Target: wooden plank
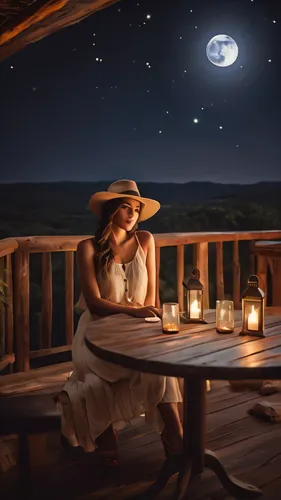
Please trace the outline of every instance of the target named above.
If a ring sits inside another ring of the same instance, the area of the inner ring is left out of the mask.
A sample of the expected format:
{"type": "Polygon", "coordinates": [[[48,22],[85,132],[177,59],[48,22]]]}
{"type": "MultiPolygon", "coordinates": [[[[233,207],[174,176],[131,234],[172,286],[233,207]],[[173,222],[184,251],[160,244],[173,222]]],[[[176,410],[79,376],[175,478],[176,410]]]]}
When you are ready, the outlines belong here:
{"type": "Polygon", "coordinates": [[[200,281],[202,282],[204,289],[204,309],[209,309],[209,282],[208,259],[208,242],[204,242],[195,244],[194,267],[199,268],[200,272],[200,281]]]}
{"type": "Polygon", "coordinates": [[[0,258],[5,256],[10,255],[18,248],[18,243],[16,239],[12,238],[7,238],[5,239],[1,239],[0,242],[0,258]]]}
{"type": "Polygon", "coordinates": [[[215,324],[205,325],[199,325],[197,332],[189,325],[180,325],[184,328],[180,333],[174,336],[161,335],[161,325],[153,326],[146,324],[135,318],[120,315],[118,323],[109,317],[99,320],[94,324],[89,324],[86,334],[86,344],[96,355],[110,362],[114,362],[128,368],[153,373],[163,374],[171,376],[198,375],[207,379],[225,378],[230,379],[261,378],[281,378],[280,350],[281,346],[281,315],[266,315],[265,324],[265,338],[261,338],[246,336],[238,336],[242,324],[236,324],[235,333],[227,336],[216,334],[215,324]],[[259,352],[263,353],[261,358],[253,357],[259,352]],[[115,336],[111,335],[114,327],[115,336]],[[243,357],[247,360],[242,363],[243,357]]]}
{"type": "Polygon", "coordinates": [[[272,300],[273,306],[280,306],[281,304],[281,258],[277,258],[279,259],[273,259],[272,286],[272,300]]]}
{"type": "MultiPolygon", "coordinates": [[[[6,337],[5,320],[6,304],[1,301],[0,304],[0,359],[6,352],[6,337]]],[[[6,290],[5,284],[4,257],[0,258],[0,275],[1,295],[1,299],[2,297],[4,301],[6,297],[5,288],[6,290]]]]}
{"type": "Polygon", "coordinates": [[[177,248],[177,294],[180,311],[184,311],[184,306],[183,287],[182,283],[184,279],[184,245],[178,245],[177,248]]]}
{"type": "MultiPolygon", "coordinates": [[[[59,432],[50,436],[46,452],[50,462],[44,474],[42,470],[37,478],[34,470],[33,485],[40,488],[44,481],[44,493],[48,499],[54,491],[56,498],[86,498],[90,500],[105,500],[112,498],[119,500],[128,500],[148,487],[157,476],[164,459],[163,448],[158,434],[152,431],[144,419],[138,418],[128,427],[118,433],[118,448],[121,459],[121,465],[117,476],[112,474],[101,475],[98,463],[98,454],[77,453],[73,458],[61,452],[59,432]]],[[[229,405],[214,413],[209,413],[212,409],[208,403],[206,446],[216,451],[229,473],[235,474],[239,478],[261,487],[266,500],[277,500],[281,484],[279,484],[281,462],[280,457],[280,426],[248,416],[247,411],[255,402],[264,399],[255,392],[236,396],[240,399],[234,407],[230,399],[229,405]],[[246,400],[248,394],[250,401],[246,400]]],[[[192,493],[192,500],[231,499],[213,473],[205,469],[200,481],[192,493]]],[[[13,474],[5,474],[1,482],[1,492],[3,497],[12,500],[18,498],[13,474]]],[[[230,396],[228,386],[217,389],[218,384],[214,381],[212,392],[207,395],[207,402],[230,396]]],[[[173,498],[176,477],[173,477],[159,499],[173,498]]],[[[279,394],[267,398],[270,402],[278,401],[279,394]]]]}
{"type": "Polygon", "coordinates": [[[4,356],[0,357],[0,371],[7,367],[9,364],[13,364],[15,360],[15,357],[13,353],[9,353],[11,354],[5,354],[4,356]]]}
{"type": "MultiPolygon", "coordinates": [[[[281,231],[272,230],[272,231],[217,232],[162,233],[154,234],[155,243],[157,247],[185,245],[197,243],[240,240],[238,241],[267,240],[281,239],[281,231]]],[[[58,252],[67,250],[75,251],[79,242],[85,239],[92,238],[94,235],[73,235],[69,236],[37,236],[19,237],[16,241],[20,249],[26,250],[30,253],[58,252]]]]}
{"type": "Polygon", "coordinates": [[[30,298],[29,281],[29,254],[24,251],[17,250],[15,253],[15,270],[14,274],[15,296],[15,320],[16,342],[16,357],[17,369],[20,371],[28,371],[30,367],[29,360],[29,347],[30,343],[29,332],[29,302],[30,298]]]}
{"type": "Polygon", "coordinates": [[[240,270],[239,249],[239,243],[237,239],[233,243],[233,298],[235,310],[241,308],[241,300],[240,295],[241,297],[240,286],[240,270]]]}
{"type": "Polygon", "coordinates": [[[72,349],[72,345],[62,345],[64,346],[59,346],[45,349],[35,350],[30,352],[30,359],[34,359],[47,356],[56,354],[69,351],[72,349]]]}
{"type": "Polygon", "coordinates": [[[160,265],[161,253],[160,255],[161,250],[160,247],[156,247],[155,249],[156,267],[156,294],[155,303],[157,308],[160,308],[161,304],[160,303],[160,265]]]}
{"type": "Polygon", "coordinates": [[[259,287],[264,291],[265,295],[265,305],[267,305],[267,258],[266,256],[258,255],[257,258],[257,274],[259,278],[259,287]]]}
{"type": "Polygon", "coordinates": [[[42,295],[41,318],[41,346],[43,349],[47,349],[51,347],[52,343],[52,266],[51,253],[47,252],[42,254],[42,295]]]}
{"type": "Polygon", "coordinates": [[[220,300],[224,299],[225,295],[224,294],[224,282],[223,261],[223,242],[217,242],[216,245],[216,281],[217,299],[220,300]]]}
{"type": "Polygon", "coordinates": [[[13,395],[26,393],[53,387],[65,383],[69,374],[72,370],[72,362],[67,362],[31,370],[28,372],[23,372],[4,375],[0,376],[0,397],[3,396],[13,395]]]}
{"type": "Polygon", "coordinates": [[[72,342],[74,334],[74,252],[72,251],[70,252],[65,252],[65,314],[66,324],[65,322],[66,330],[66,343],[70,345],[72,342]]]}
{"type": "Polygon", "coordinates": [[[12,261],[10,253],[5,259],[5,269],[6,283],[7,287],[6,289],[7,293],[6,316],[6,351],[9,355],[13,353],[14,328],[13,304],[13,288],[12,265],[12,261]]]}

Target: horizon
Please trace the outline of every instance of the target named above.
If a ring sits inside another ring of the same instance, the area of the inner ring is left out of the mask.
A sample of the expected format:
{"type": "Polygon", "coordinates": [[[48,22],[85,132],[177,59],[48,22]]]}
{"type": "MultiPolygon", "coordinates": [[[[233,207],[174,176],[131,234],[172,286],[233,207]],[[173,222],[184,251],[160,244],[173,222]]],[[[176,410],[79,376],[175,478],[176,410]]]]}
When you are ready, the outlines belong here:
{"type": "MultiPolygon", "coordinates": [[[[219,182],[206,180],[198,181],[187,181],[183,182],[169,181],[156,181],[136,180],[134,179],[136,183],[141,184],[181,185],[192,184],[209,184],[225,186],[254,186],[262,184],[281,184],[281,180],[279,181],[273,180],[259,181],[250,183],[236,182],[219,182]]],[[[67,180],[45,181],[30,181],[0,182],[0,186],[4,185],[31,185],[54,184],[100,184],[100,183],[109,185],[118,179],[113,179],[111,180],[85,180],[81,181],[67,180]]],[[[121,178],[119,180],[128,179],[126,178],[121,178]]]]}

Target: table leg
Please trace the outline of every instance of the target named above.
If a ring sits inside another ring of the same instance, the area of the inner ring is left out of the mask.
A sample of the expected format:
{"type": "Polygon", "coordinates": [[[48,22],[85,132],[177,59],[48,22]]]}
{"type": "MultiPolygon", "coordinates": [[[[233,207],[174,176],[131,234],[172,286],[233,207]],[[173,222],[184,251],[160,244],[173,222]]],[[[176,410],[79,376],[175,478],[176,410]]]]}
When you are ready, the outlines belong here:
{"type": "Polygon", "coordinates": [[[259,497],[263,494],[258,488],[238,480],[232,476],[228,475],[216,454],[209,450],[205,450],[205,439],[206,431],[205,427],[206,419],[206,381],[197,377],[189,377],[185,379],[184,388],[184,436],[183,457],[182,466],[179,473],[178,482],[175,496],[179,500],[186,498],[190,491],[195,479],[199,479],[202,472],[205,466],[213,470],[222,484],[229,493],[236,498],[250,499],[259,497]]]}

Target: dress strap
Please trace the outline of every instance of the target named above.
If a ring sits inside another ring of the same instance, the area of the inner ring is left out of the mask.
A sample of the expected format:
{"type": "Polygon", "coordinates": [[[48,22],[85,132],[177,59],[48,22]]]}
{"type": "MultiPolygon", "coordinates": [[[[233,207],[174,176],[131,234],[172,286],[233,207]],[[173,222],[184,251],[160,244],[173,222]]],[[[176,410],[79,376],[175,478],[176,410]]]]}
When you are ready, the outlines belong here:
{"type": "Polygon", "coordinates": [[[143,260],[144,260],[145,263],[146,259],[146,256],[143,248],[140,242],[136,232],[135,233],[135,237],[138,244],[138,251],[141,252],[143,260]]]}

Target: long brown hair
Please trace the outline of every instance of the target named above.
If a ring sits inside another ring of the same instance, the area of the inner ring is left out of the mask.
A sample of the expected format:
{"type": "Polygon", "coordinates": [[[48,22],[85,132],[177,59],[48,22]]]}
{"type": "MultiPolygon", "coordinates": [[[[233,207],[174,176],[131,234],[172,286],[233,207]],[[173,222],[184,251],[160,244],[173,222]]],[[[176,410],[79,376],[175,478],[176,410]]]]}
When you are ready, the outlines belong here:
{"type": "MultiPolygon", "coordinates": [[[[106,201],[102,206],[102,211],[101,216],[98,227],[95,233],[94,243],[96,251],[96,261],[97,269],[101,269],[104,276],[106,272],[108,272],[114,260],[114,255],[112,250],[110,246],[110,238],[112,231],[112,226],[114,217],[118,211],[124,203],[124,198],[116,198],[111,200],[106,201]]],[[[129,234],[135,233],[138,227],[137,222],[132,229],[129,234]]]]}

